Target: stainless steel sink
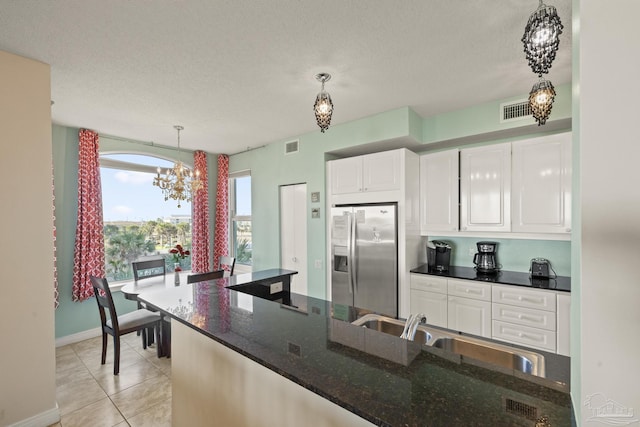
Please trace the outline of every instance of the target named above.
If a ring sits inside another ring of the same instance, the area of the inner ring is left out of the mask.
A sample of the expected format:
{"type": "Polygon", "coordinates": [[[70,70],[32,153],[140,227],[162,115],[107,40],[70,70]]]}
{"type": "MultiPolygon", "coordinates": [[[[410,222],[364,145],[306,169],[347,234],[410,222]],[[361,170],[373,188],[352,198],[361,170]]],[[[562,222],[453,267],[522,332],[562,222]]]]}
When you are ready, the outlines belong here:
{"type": "Polygon", "coordinates": [[[542,355],[493,343],[484,342],[480,340],[471,340],[467,338],[455,338],[439,338],[433,341],[432,347],[438,348],[485,362],[511,369],[539,376],[544,376],[544,359],[542,355]]]}
{"type": "MultiPolygon", "coordinates": [[[[538,353],[509,346],[473,337],[461,335],[455,332],[424,325],[419,325],[414,341],[452,353],[505,368],[543,377],[545,376],[545,365],[544,356],[538,353]]],[[[351,323],[363,327],[399,337],[403,331],[405,321],[375,314],[368,314],[351,323]]]]}
{"type": "MultiPolygon", "coordinates": [[[[405,322],[400,320],[374,314],[368,314],[353,322],[354,325],[360,326],[399,337],[403,333],[405,322]]],[[[428,344],[432,337],[427,330],[422,329],[418,329],[413,341],[423,344],[428,344]]]]}

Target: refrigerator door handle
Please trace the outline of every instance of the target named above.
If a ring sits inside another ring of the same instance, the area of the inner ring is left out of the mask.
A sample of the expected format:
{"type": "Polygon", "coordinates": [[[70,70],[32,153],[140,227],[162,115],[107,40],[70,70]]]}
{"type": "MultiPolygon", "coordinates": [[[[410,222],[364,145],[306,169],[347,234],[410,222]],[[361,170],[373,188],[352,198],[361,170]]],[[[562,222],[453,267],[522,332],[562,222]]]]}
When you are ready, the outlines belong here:
{"type": "Polygon", "coordinates": [[[350,220],[350,224],[349,228],[350,232],[350,239],[349,237],[350,247],[349,261],[350,269],[350,287],[353,294],[357,288],[357,272],[356,245],[357,241],[356,228],[357,218],[353,213],[349,215],[350,220]]]}
{"type": "Polygon", "coordinates": [[[345,213],[347,221],[347,263],[347,271],[349,290],[352,299],[354,291],[353,287],[352,274],[353,269],[352,262],[353,244],[351,239],[352,219],[352,213],[345,213]]]}

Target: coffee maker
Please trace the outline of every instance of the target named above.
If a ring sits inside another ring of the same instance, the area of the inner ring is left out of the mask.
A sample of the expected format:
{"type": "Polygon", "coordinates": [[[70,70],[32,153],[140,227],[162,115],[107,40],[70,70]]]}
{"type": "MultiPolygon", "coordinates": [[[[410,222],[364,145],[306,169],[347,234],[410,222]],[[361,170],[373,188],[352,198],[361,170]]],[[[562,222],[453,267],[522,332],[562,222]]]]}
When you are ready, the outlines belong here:
{"type": "Polygon", "coordinates": [[[476,270],[480,273],[489,274],[495,273],[499,271],[499,267],[497,262],[496,255],[497,247],[498,243],[490,241],[481,241],[476,243],[478,252],[474,256],[473,262],[476,266],[476,270]]]}
{"type": "Polygon", "coordinates": [[[449,269],[451,254],[451,247],[447,242],[434,240],[427,242],[427,255],[428,267],[430,271],[443,272],[448,271],[449,269]]]}

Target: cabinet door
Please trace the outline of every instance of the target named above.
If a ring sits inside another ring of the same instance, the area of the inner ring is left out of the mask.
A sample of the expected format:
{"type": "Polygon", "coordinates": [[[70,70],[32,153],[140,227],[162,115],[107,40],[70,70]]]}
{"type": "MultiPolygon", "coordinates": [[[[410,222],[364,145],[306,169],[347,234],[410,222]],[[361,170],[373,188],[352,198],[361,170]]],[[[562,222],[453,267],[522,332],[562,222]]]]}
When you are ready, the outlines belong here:
{"type": "Polygon", "coordinates": [[[331,161],[331,186],[332,194],[337,194],[356,193],[362,191],[362,157],[353,157],[331,161]]]}
{"type": "Polygon", "coordinates": [[[410,312],[413,314],[424,314],[427,318],[427,323],[433,325],[447,328],[447,308],[448,304],[447,299],[447,295],[434,292],[429,292],[413,289],[411,291],[410,312]]]}
{"type": "Polygon", "coordinates": [[[461,231],[510,231],[511,162],[511,143],[505,143],[482,147],[460,150],[460,180],[461,208],[460,213],[461,231]]]}
{"type": "Polygon", "coordinates": [[[399,190],[401,185],[401,163],[400,150],[394,150],[392,151],[382,152],[363,156],[363,160],[362,171],[363,171],[362,186],[363,191],[378,191],[399,190]]]}
{"type": "Polygon", "coordinates": [[[485,337],[491,337],[491,302],[453,296],[448,296],[448,328],[459,331],[485,337]]]}
{"type": "Polygon", "coordinates": [[[571,231],[571,133],[563,133],[550,136],[514,142],[512,146],[512,189],[513,193],[512,202],[512,231],[519,232],[567,233],[571,231]]]}
{"type": "Polygon", "coordinates": [[[421,156],[420,161],[420,195],[421,229],[423,235],[434,231],[457,231],[459,224],[459,152],[457,149],[421,156]]]}

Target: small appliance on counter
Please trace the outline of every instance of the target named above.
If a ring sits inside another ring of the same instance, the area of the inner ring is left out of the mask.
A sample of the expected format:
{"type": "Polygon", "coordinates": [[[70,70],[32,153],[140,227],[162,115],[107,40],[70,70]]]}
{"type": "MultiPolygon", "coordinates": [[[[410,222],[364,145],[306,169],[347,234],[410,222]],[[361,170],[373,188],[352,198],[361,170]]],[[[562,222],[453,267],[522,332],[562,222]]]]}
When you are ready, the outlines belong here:
{"type": "Polygon", "coordinates": [[[556,276],[555,272],[551,266],[551,264],[549,260],[542,258],[533,258],[531,261],[530,273],[532,278],[543,279],[555,278],[556,276]],[[553,271],[553,275],[551,274],[553,271]]]}
{"type": "Polygon", "coordinates": [[[498,242],[489,241],[481,241],[476,243],[478,252],[474,256],[473,262],[476,266],[477,272],[485,274],[491,274],[499,272],[500,267],[497,262],[496,254],[498,242]]]}
{"type": "Polygon", "coordinates": [[[451,250],[452,248],[447,242],[434,240],[427,242],[427,257],[428,267],[430,271],[445,272],[449,270],[451,255],[451,250]]]}

